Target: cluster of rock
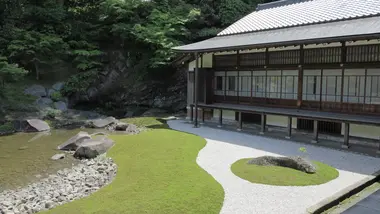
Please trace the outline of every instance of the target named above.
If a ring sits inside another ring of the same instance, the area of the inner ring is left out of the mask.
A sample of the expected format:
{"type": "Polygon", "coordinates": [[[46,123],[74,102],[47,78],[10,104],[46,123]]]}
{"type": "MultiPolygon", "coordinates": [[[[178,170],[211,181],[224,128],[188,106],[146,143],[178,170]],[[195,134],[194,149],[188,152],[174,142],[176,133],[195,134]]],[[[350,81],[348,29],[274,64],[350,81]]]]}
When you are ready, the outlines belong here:
{"type": "MultiPolygon", "coordinates": [[[[79,133],[72,137],[62,144],[57,147],[58,150],[67,151],[74,151],[73,156],[78,159],[89,159],[94,158],[106,152],[114,145],[114,141],[112,139],[108,138],[106,134],[101,132],[90,134],[87,132],[80,131],[79,133]]],[[[116,131],[123,131],[124,134],[136,134],[140,132],[140,130],[136,125],[121,122],[112,117],[108,117],[102,119],[90,120],[86,125],[90,128],[105,128],[109,130],[116,131]]],[[[55,160],[60,159],[65,156],[59,154],[51,158],[55,160]]]]}
{"type": "Polygon", "coordinates": [[[291,168],[304,172],[309,173],[311,174],[316,173],[316,168],[313,164],[313,163],[303,158],[298,156],[296,157],[281,157],[265,156],[261,156],[263,157],[254,158],[248,161],[248,164],[253,164],[263,166],[278,166],[291,168]]]}
{"type": "Polygon", "coordinates": [[[94,120],[91,120],[87,122],[86,127],[91,128],[98,128],[96,129],[105,128],[106,130],[113,131],[122,131],[127,134],[137,134],[142,130],[135,125],[122,122],[118,120],[113,117],[105,117],[107,118],[102,118],[94,120]]]}
{"type": "Polygon", "coordinates": [[[45,88],[44,86],[40,85],[33,85],[25,89],[24,93],[30,95],[37,97],[36,104],[39,109],[45,109],[49,108],[56,109],[61,111],[65,111],[69,108],[67,107],[68,99],[66,98],[54,96],[58,93],[60,96],[60,92],[64,86],[64,82],[58,82],[51,87],[53,88],[45,88]]]}
{"type": "Polygon", "coordinates": [[[52,175],[37,182],[20,189],[14,190],[7,190],[0,193],[0,213],[3,214],[7,213],[11,214],[24,213],[36,213],[40,211],[51,209],[55,207],[89,195],[111,182],[116,175],[117,167],[111,158],[107,158],[103,156],[98,157],[90,160],[82,160],[81,163],[70,169],[59,170],[55,175],[52,175]]]}
{"type": "MultiPolygon", "coordinates": [[[[71,138],[63,144],[59,145],[57,149],[65,151],[75,151],[73,154],[74,157],[80,159],[91,159],[96,157],[106,152],[114,145],[114,141],[110,139],[103,133],[96,133],[91,135],[86,132],[80,132],[71,138]],[[97,135],[101,134],[102,136],[97,135]]],[[[54,159],[54,156],[51,158],[54,159]]]]}

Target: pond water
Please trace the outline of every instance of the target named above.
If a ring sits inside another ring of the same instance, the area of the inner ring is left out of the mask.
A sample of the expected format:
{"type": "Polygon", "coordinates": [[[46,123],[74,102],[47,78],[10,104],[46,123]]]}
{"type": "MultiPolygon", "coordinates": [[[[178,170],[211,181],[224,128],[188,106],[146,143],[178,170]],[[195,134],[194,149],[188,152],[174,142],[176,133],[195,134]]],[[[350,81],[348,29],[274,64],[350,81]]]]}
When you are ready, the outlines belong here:
{"type": "Polygon", "coordinates": [[[0,137],[0,192],[5,189],[12,189],[23,186],[55,172],[60,169],[69,167],[78,162],[70,155],[66,155],[66,159],[54,161],[50,159],[53,155],[62,152],[56,149],[58,146],[80,131],[86,131],[90,133],[98,132],[100,130],[74,129],[72,130],[53,130],[48,133],[19,133],[12,135],[0,137]]]}

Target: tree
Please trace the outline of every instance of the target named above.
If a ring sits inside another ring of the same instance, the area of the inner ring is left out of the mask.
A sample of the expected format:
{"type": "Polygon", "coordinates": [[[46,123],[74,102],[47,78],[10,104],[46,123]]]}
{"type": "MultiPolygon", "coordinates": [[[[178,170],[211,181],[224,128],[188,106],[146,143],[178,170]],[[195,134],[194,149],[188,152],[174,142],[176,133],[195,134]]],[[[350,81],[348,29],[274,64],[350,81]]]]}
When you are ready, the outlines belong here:
{"type": "Polygon", "coordinates": [[[20,67],[16,64],[9,64],[6,57],[0,56],[0,73],[1,85],[3,89],[4,87],[6,82],[14,81],[18,80],[26,74],[27,72],[26,70],[20,67]]]}
{"type": "Polygon", "coordinates": [[[59,36],[52,34],[43,34],[36,31],[28,31],[20,29],[16,29],[14,32],[15,34],[14,40],[11,41],[7,48],[8,53],[10,58],[18,61],[25,67],[32,65],[36,75],[36,79],[39,80],[40,74],[40,65],[54,65],[64,57],[68,48],[67,44],[59,36]]]}

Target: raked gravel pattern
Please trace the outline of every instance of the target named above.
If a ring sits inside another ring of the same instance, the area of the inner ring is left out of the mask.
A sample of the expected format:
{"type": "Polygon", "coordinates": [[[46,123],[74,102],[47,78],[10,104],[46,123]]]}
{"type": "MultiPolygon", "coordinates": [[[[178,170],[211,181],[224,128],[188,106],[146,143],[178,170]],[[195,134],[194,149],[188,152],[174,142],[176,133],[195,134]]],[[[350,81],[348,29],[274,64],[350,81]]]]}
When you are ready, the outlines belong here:
{"type": "Polygon", "coordinates": [[[301,214],[306,213],[307,208],[336,193],[375,172],[380,170],[380,159],[372,157],[341,151],[309,145],[297,143],[287,140],[277,140],[275,139],[207,127],[202,127],[197,129],[193,128],[191,124],[181,120],[168,121],[170,127],[177,130],[192,133],[201,136],[207,140],[207,145],[198,153],[197,163],[215,178],[223,187],[225,191],[224,203],[221,212],[227,214],[251,214],[255,213],[260,214],[301,214]],[[338,178],[322,185],[301,187],[285,186],[274,186],[250,183],[236,176],[231,172],[230,167],[233,163],[242,158],[257,157],[266,155],[281,156],[292,156],[299,155],[299,147],[306,147],[309,159],[320,161],[335,167],[339,172],[338,178]]]}
{"type": "Polygon", "coordinates": [[[102,155],[94,159],[88,160],[81,160],[81,163],[69,169],[60,170],[55,174],[22,188],[15,190],[7,190],[0,193],[0,214],[30,214],[39,212],[39,211],[51,209],[55,207],[87,196],[93,193],[111,182],[116,175],[117,167],[113,160],[102,155]]]}

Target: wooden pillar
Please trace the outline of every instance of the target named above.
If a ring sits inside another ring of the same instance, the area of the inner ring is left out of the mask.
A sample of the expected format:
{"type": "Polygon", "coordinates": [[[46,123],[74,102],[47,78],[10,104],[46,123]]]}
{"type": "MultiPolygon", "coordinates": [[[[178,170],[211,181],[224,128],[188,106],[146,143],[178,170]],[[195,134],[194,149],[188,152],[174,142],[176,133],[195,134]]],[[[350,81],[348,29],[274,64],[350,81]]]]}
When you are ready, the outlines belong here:
{"type": "Polygon", "coordinates": [[[345,65],[347,61],[347,49],[346,42],[341,42],[341,62],[340,66],[342,69],[341,86],[340,108],[342,112],[343,109],[344,93],[344,81],[345,65]]]}
{"type": "Polygon", "coordinates": [[[221,128],[222,126],[223,111],[221,108],[219,111],[219,122],[218,127],[221,128]]]}
{"type": "Polygon", "coordinates": [[[347,149],[349,148],[349,140],[350,124],[347,122],[345,122],[344,138],[344,141],[342,145],[342,148],[347,149]]]}
{"type": "Polygon", "coordinates": [[[266,115],[263,113],[261,113],[261,129],[260,134],[262,134],[263,135],[266,131],[266,115]]]}
{"type": "Polygon", "coordinates": [[[288,123],[287,132],[287,136],[284,138],[290,139],[292,134],[292,117],[290,116],[288,116],[288,123]]]}
{"type": "Polygon", "coordinates": [[[236,88],[237,92],[237,103],[240,103],[240,83],[241,85],[240,81],[241,83],[240,78],[240,52],[238,49],[237,54],[237,61],[236,65],[238,66],[236,66],[237,72],[237,84],[236,88]]]}
{"type": "Polygon", "coordinates": [[[194,77],[195,77],[194,81],[195,89],[195,115],[194,128],[198,128],[198,104],[199,86],[198,78],[199,74],[199,55],[196,51],[195,56],[196,64],[195,68],[195,72],[194,77]]]}
{"type": "Polygon", "coordinates": [[[322,95],[323,81],[323,75],[324,71],[325,70],[321,69],[320,80],[320,89],[319,94],[320,92],[319,103],[319,109],[322,110],[322,95]]]}
{"type": "Polygon", "coordinates": [[[311,142],[314,143],[318,143],[318,134],[319,136],[318,127],[318,122],[319,121],[315,120],[313,122],[313,138],[311,142]]]}
{"type": "Polygon", "coordinates": [[[194,114],[193,109],[194,111],[193,105],[190,105],[190,122],[193,123],[194,119],[194,117],[193,112],[194,114]]]}
{"type": "Polygon", "coordinates": [[[303,73],[304,55],[304,45],[301,45],[300,48],[300,65],[298,67],[298,80],[297,97],[297,107],[300,108],[302,107],[303,88],[303,73]]]}
{"type": "Polygon", "coordinates": [[[238,129],[236,130],[241,131],[242,131],[242,112],[239,112],[238,115],[238,129]]]}
{"type": "Polygon", "coordinates": [[[205,108],[202,108],[201,122],[201,124],[204,124],[205,122],[205,108]]]}

